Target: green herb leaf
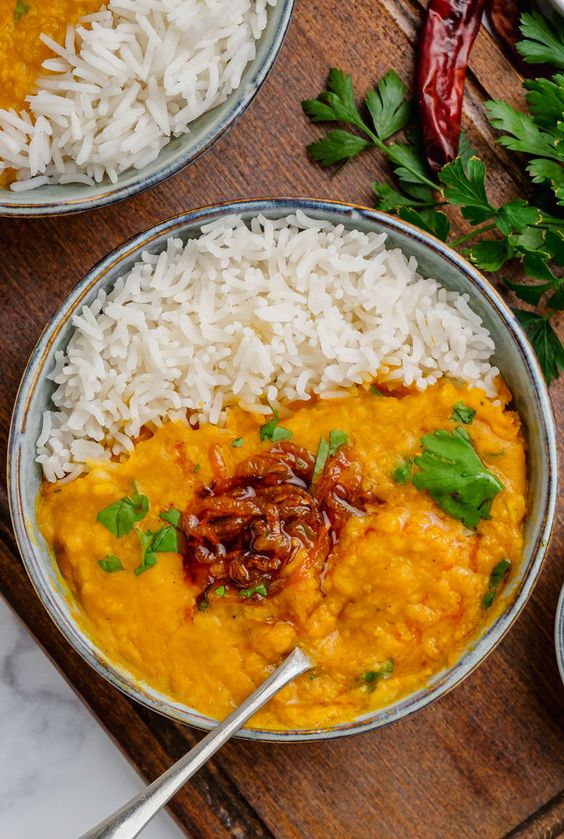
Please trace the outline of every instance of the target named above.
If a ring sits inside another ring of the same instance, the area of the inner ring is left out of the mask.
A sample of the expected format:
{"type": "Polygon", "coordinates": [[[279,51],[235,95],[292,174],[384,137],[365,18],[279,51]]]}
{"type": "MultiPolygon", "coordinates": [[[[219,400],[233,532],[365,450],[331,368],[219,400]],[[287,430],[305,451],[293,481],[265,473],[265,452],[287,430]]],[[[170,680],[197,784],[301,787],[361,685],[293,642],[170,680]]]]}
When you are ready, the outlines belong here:
{"type": "Polygon", "coordinates": [[[499,139],[500,144],[512,150],[529,154],[559,160],[558,155],[550,134],[540,130],[531,117],[516,109],[507,103],[499,100],[494,100],[485,103],[485,107],[490,123],[497,129],[507,133],[499,139]]]}
{"type": "Polygon", "coordinates": [[[225,596],[226,590],[225,585],[222,585],[217,588],[216,588],[214,592],[217,597],[223,597],[225,596]]]}
{"type": "Polygon", "coordinates": [[[370,91],[366,98],[366,103],[372,119],[376,133],[380,139],[384,140],[403,129],[409,122],[411,114],[410,102],[406,98],[407,89],[395,71],[391,69],[377,84],[375,89],[370,91]]]}
{"type": "Polygon", "coordinates": [[[560,371],[564,369],[564,348],[558,336],[554,331],[548,321],[547,317],[519,309],[513,309],[514,313],[527,334],[539,361],[548,385],[560,376],[560,371]]]}
{"type": "Polygon", "coordinates": [[[493,498],[503,489],[503,485],[495,475],[487,469],[474,450],[470,436],[463,428],[459,427],[453,432],[438,430],[422,438],[423,453],[415,458],[415,463],[419,470],[415,472],[412,479],[416,488],[426,490],[441,509],[453,518],[461,520],[467,528],[475,528],[481,518],[488,519],[493,498]]]}
{"type": "Polygon", "coordinates": [[[327,90],[322,92],[316,100],[306,100],[302,102],[302,107],[305,113],[315,122],[335,121],[353,124],[364,128],[364,123],[355,104],[355,94],[351,76],[336,68],[332,68],[329,73],[327,85],[327,90]]]}
{"type": "Polygon", "coordinates": [[[331,430],[329,433],[329,456],[333,456],[338,448],[349,443],[349,439],[348,435],[344,432],[339,430],[331,430]]]}
{"type": "Polygon", "coordinates": [[[377,396],[382,397],[385,395],[373,384],[371,384],[369,388],[370,392],[377,396]]]}
{"type": "Polygon", "coordinates": [[[107,555],[104,559],[98,560],[98,564],[100,568],[104,571],[108,573],[112,573],[124,570],[124,568],[120,560],[117,556],[113,555],[107,555]]]}
{"type": "MultiPolygon", "coordinates": [[[[387,183],[380,183],[374,182],[372,185],[373,192],[378,196],[377,208],[385,212],[396,212],[399,208],[404,207],[412,208],[420,203],[424,205],[427,202],[416,202],[411,196],[401,194],[387,183]]],[[[434,199],[431,203],[434,205],[434,199]]]]}
{"type": "Polygon", "coordinates": [[[529,161],[527,169],[533,183],[537,184],[547,182],[549,183],[558,200],[558,204],[564,204],[564,168],[560,163],[542,158],[536,158],[529,161]]]}
{"type": "Polygon", "coordinates": [[[182,519],[182,512],[172,507],[165,511],[160,513],[160,518],[177,528],[180,526],[182,519]]]}
{"type": "Polygon", "coordinates": [[[261,441],[268,439],[272,440],[274,442],[291,438],[293,432],[279,426],[279,414],[277,410],[271,407],[273,418],[261,426],[259,432],[261,441]]]}
{"type": "Polygon", "coordinates": [[[450,222],[447,216],[443,212],[430,209],[426,209],[419,211],[412,208],[404,206],[399,208],[398,215],[403,219],[430,233],[443,241],[447,241],[450,229],[450,222]]]}
{"type": "Polygon", "coordinates": [[[265,584],[260,584],[249,588],[241,590],[239,593],[241,597],[246,599],[251,598],[255,593],[263,597],[267,596],[267,588],[265,584]]]}
{"type": "Polygon", "coordinates": [[[472,262],[481,269],[488,271],[498,271],[512,255],[510,245],[506,239],[493,239],[480,241],[471,248],[469,252],[469,256],[472,262]]]}
{"type": "Polygon", "coordinates": [[[396,483],[403,484],[407,483],[411,476],[413,464],[413,458],[408,458],[401,461],[392,474],[393,479],[396,483]]]}
{"type": "Polygon", "coordinates": [[[443,191],[445,198],[448,202],[461,205],[461,212],[463,216],[474,224],[478,224],[492,217],[495,213],[494,207],[489,203],[485,188],[485,178],[486,168],[484,163],[477,157],[471,157],[464,163],[458,156],[454,161],[444,166],[439,173],[439,179],[444,186],[443,191]]]}
{"type": "Polygon", "coordinates": [[[397,178],[405,184],[413,184],[418,185],[422,184],[428,187],[430,182],[429,174],[425,164],[414,145],[410,145],[395,142],[387,146],[388,155],[395,166],[394,171],[397,178]]]}
{"type": "Polygon", "coordinates": [[[559,74],[553,76],[552,80],[542,78],[525,80],[523,84],[527,92],[526,97],[527,104],[536,124],[553,132],[558,130],[564,114],[564,76],[559,74]]]}
{"type": "Polygon", "coordinates": [[[156,554],[152,549],[154,535],[149,529],[146,533],[136,528],[136,532],[141,545],[141,552],[142,552],[140,565],[134,569],[134,574],[138,576],[157,564],[158,560],[156,554]]]}
{"type": "Polygon", "coordinates": [[[201,469],[201,464],[196,464],[193,469],[193,473],[195,474],[199,472],[201,469]]]}
{"type": "Polygon", "coordinates": [[[513,232],[521,233],[529,226],[535,225],[539,223],[542,215],[538,209],[530,205],[524,199],[516,199],[501,206],[496,213],[496,224],[503,235],[507,236],[513,232]]]}
{"type": "Polygon", "coordinates": [[[345,163],[372,146],[371,142],[364,139],[343,129],[335,129],[330,131],[319,141],[309,144],[306,148],[308,154],[312,160],[325,167],[345,163]]]}
{"type": "Polygon", "coordinates": [[[537,306],[545,292],[553,287],[552,283],[537,284],[533,285],[515,283],[504,277],[504,284],[509,288],[522,300],[532,305],[537,306]]]}
{"type": "Polygon", "coordinates": [[[32,6],[24,0],[16,0],[14,11],[14,17],[17,24],[22,17],[26,14],[31,10],[32,6]]]}
{"type": "Polygon", "coordinates": [[[466,424],[470,424],[476,414],[476,410],[466,405],[462,401],[458,401],[453,407],[453,412],[451,418],[452,420],[466,424]]]}
{"type": "Polygon", "coordinates": [[[312,483],[315,483],[323,472],[329,455],[329,443],[322,437],[320,439],[312,479],[312,483]]]}
{"type": "Polygon", "coordinates": [[[153,534],[153,540],[151,550],[156,553],[159,552],[178,552],[178,533],[176,527],[172,525],[159,530],[153,534]]]}
{"type": "Polygon", "coordinates": [[[242,437],[238,437],[232,440],[232,447],[236,448],[240,448],[244,445],[244,441],[242,437]]]}
{"type": "Polygon", "coordinates": [[[372,670],[364,672],[361,677],[361,681],[365,683],[366,688],[369,692],[373,692],[380,680],[389,678],[393,671],[394,665],[392,660],[388,659],[378,670],[372,670]]]}
{"type": "Polygon", "coordinates": [[[517,43],[517,48],[527,63],[547,63],[564,70],[564,24],[561,17],[557,14],[549,21],[538,12],[522,14],[520,28],[526,39],[517,43]]]}
{"type": "Polygon", "coordinates": [[[208,601],[206,598],[202,598],[199,602],[198,607],[199,612],[203,612],[207,610],[209,605],[208,601]]]}
{"type": "Polygon", "coordinates": [[[110,505],[99,512],[96,517],[96,521],[104,525],[116,538],[121,538],[129,533],[132,529],[135,523],[141,521],[146,515],[149,509],[149,505],[147,496],[138,494],[134,483],[133,488],[132,497],[126,497],[119,500],[110,505]]]}
{"type": "Polygon", "coordinates": [[[484,596],[482,600],[482,608],[487,609],[491,607],[498,589],[505,579],[509,571],[511,565],[510,561],[506,559],[502,559],[493,569],[490,576],[488,592],[484,596]]]}

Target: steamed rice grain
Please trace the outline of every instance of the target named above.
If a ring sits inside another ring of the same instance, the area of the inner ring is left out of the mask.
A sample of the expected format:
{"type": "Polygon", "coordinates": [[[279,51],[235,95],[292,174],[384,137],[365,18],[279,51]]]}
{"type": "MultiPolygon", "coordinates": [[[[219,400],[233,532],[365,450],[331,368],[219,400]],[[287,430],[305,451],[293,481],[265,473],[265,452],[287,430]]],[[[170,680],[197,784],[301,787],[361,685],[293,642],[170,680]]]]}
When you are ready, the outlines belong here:
{"type": "Polygon", "coordinates": [[[203,226],[200,237],[186,241],[171,237],[162,253],[147,253],[107,292],[101,289],[94,301],[73,316],[74,332],[65,351],[57,351],[55,367],[48,377],[57,385],[52,398],[56,411],[45,412],[37,459],[49,481],[80,474],[90,461],[126,454],[144,426],[157,426],[167,419],[224,424],[228,407],[236,404],[262,414],[296,400],[342,397],[350,386],[374,379],[422,389],[446,376],[483,388],[490,395],[495,393],[494,380],[499,371],[490,363],[495,344],[478,315],[468,306],[468,296],[445,290],[435,279],[421,277],[415,261],[396,248],[386,248],[386,233],[366,233],[310,218],[300,212],[274,221],[257,215],[248,225],[234,215],[203,226]]]}

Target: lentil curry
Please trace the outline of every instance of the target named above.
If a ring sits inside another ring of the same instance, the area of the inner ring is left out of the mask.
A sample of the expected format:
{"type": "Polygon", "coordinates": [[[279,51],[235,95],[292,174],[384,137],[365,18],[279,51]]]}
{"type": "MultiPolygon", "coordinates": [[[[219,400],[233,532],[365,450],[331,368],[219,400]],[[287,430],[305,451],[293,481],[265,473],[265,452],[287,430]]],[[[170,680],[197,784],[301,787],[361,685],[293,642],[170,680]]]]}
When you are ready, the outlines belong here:
{"type": "Polygon", "coordinates": [[[67,484],[44,484],[38,502],[39,524],[77,603],[84,629],[109,658],[155,688],[212,717],[223,718],[299,643],[313,659],[315,668],[292,682],[253,719],[252,726],[275,729],[327,727],[390,704],[425,685],[431,676],[455,662],[491,618],[503,608],[502,588],[521,559],[526,488],[525,448],[517,414],[506,409],[511,396],[500,381],[498,398],[490,401],[482,391],[440,382],[424,392],[385,394],[377,388],[352,390],[344,399],[308,403],[268,420],[233,409],[225,429],[209,425],[196,429],[171,421],[137,444],[128,461],[93,464],[89,473],[67,484]],[[444,476],[460,456],[464,462],[448,487],[444,476]]]}

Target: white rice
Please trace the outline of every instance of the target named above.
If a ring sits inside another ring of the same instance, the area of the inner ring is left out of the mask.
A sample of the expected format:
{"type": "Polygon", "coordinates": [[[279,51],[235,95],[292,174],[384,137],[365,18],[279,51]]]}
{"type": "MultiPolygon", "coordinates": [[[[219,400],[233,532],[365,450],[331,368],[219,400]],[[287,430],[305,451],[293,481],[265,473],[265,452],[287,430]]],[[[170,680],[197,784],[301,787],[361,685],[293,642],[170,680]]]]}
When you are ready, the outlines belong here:
{"type": "Polygon", "coordinates": [[[238,404],[247,410],[265,414],[273,407],[316,394],[323,398],[346,396],[346,388],[374,378],[422,389],[446,376],[479,386],[492,395],[498,370],[489,363],[495,344],[480,319],[468,306],[468,296],[445,290],[437,281],[419,276],[415,259],[385,246],[386,234],[366,233],[314,220],[300,213],[273,221],[257,216],[248,227],[235,215],[204,226],[200,237],[184,242],[171,238],[160,255],[145,253],[128,274],[119,278],[110,293],[100,291],[95,301],[73,316],[74,332],[66,350],[57,352],[55,368],[49,376],[57,386],[52,399],[57,411],[45,413],[36,457],[49,481],[81,474],[88,462],[130,452],[143,425],[157,426],[167,419],[178,419],[223,424],[227,407],[238,404]]]}
{"type": "Polygon", "coordinates": [[[27,97],[29,111],[0,110],[0,174],[4,168],[16,169],[17,179],[10,188],[19,193],[50,183],[98,184],[105,176],[114,184],[121,173],[130,168],[139,169],[153,162],[170,139],[189,132],[190,123],[225,100],[240,85],[243,69],[256,55],[256,42],[266,26],[268,6],[274,6],[278,0],[111,0],[97,13],[82,18],[76,26],[68,26],[64,45],[42,34],[41,38],[54,54],[42,64],[50,74],[38,80],[38,92],[27,97]]]}

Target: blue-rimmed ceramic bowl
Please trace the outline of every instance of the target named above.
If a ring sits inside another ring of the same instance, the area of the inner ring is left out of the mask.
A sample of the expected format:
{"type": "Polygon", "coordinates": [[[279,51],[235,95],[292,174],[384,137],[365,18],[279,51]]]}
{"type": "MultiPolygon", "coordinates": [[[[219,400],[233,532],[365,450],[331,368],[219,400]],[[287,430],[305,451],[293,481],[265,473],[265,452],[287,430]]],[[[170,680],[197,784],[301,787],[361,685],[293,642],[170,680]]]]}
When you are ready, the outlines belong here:
{"type": "Polygon", "coordinates": [[[190,124],[190,133],[171,140],[162,150],[154,162],[140,170],[131,169],[121,175],[115,185],[106,180],[94,186],[76,184],[48,185],[23,193],[0,188],[0,216],[18,216],[25,217],[69,214],[99,208],[133,196],[160,183],[195,161],[214,145],[216,141],[232,127],[248,107],[267,77],[283,44],[290,22],[295,0],[277,0],[276,6],[268,8],[267,25],[257,44],[256,56],[244,70],[239,87],[229,95],[225,102],[206,113],[190,124]]]}
{"type": "Polygon", "coordinates": [[[562,587],[557,609],[555,624],[555,642],[556,654],[560,675],[563,682],[564,682],[564,587],[562,587]]]}
{"type": "Polygon", "coordinates": [[[422,275],[437,277],[447,288],[467,293],[474,310],[480,314],[496,341],[495,361],[512,391],[527,434],[530,482],[523,562],[505,595],[506,609],[454,666],[435,676],[427,687],[390,706],[347,723],[320,730],[298,730],[279,732],[245,729],[240,737],[265,740],[292,741],[330,738],[369,730],[408,716],[449,691],[467,676],[501,640],[524,606],[539,575],[553,523],[557,491],[557,462],[554,421],[544,379],[527,339],[506,304],[478,271],[439,240],[396,218],[372,210],[336,202],[293,199],[274,199],[238,202],[209,207],[182,214],[140,234],[103,260],[76,286],[41,336],[24,374],[14,410],[9,443],[9,493],[14,530],[28,573],[45,607],[66,638],[91,666],[116,686],[145,705],[176,720],[207,730],[214,725],[214,721],[143,684],[108,659],[81,630],[74,617],[69,594],[36,524],[35,503],[42,476],[34,457],[43,411],[50,407],[51,384],[45,379],[53,364],[56,350],[65,348],[72,331],[71,316],[81,305],[91,303],[101,287],[108,288],[139,259],[142,250],[160,251],[168,235],[185,239],[197,236],[202,225],[234,212],[247,220],[260,212],[270,218],[278,218],[300,209],[312,216],[365,231],[387,232],[390,242],[417,258],[422,275]]]}

